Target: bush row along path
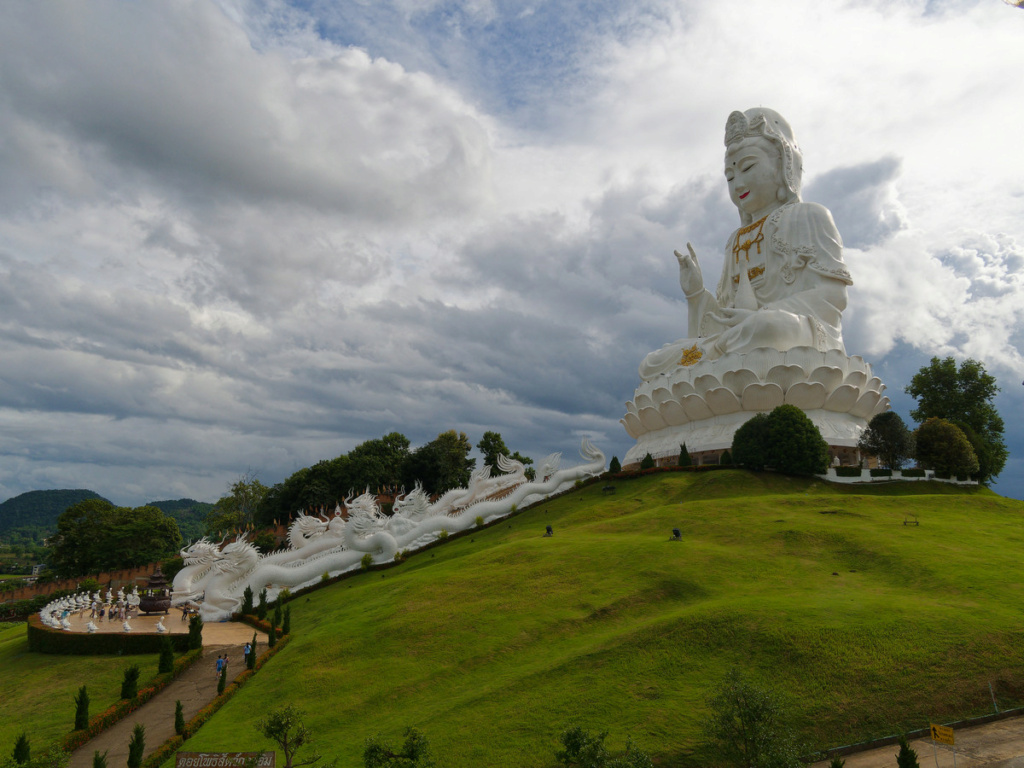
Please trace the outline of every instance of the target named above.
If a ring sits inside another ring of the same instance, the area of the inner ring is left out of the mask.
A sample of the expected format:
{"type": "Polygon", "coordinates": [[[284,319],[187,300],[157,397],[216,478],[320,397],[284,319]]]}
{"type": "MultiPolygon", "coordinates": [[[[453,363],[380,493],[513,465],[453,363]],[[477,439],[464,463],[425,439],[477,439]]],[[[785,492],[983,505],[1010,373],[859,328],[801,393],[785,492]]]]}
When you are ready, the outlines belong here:
{"type": "MultiPolygon", "coordinates": [[[[174,720],[176,701],[181,700],[186,723],[217,696],[216,658],[226,652],[229,657],[229,683],[244,671],[244,643],[252,639],[253,628],[244,624],[231,622],[220,624],[206,624],[203,629],[204,643],[202,658],[140,708],[76,750],[72,753],[69,768],[91,768],[94,751],[107,752],[107,764],[112,768],[126,765],[129,745],[135,723],[142,723],[145,727],[145,758],[174,736],[174,720]]],[[[265,633],[257,632],[259,653],[266,652],[267,637],[265,633]]],[[[256,734],[239,734],[241,743],[256,734]]]]}

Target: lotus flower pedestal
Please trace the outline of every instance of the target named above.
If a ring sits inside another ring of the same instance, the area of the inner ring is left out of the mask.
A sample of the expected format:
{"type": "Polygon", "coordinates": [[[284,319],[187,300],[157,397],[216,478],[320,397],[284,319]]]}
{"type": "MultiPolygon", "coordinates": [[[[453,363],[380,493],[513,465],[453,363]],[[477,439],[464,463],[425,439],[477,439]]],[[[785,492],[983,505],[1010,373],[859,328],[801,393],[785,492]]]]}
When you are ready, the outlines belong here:
{"type": "Polygon", "coordinates": [[[655,459],[675,461],[683,444],[704,463],[717,463],[722,452],[730,448],[736,430],[757,413],[769,412],[779,405],[790,404],[802,409],[815,424],[830,447],[830,460],[838,456],[843,464],[859,464],[857,444],[871,417],[889,409],[889,399],[882,394],[885,387],[860,356],[849,357],[837,349],[823,352],[807,347],[797,347],[784,352],[760,348],[744,354],[729,354],[715,360],[680,367],[641,383],[621,420],[628,434],[638,442],[627,452],[623,467],[639,463],[648,452],[655,459]]]}

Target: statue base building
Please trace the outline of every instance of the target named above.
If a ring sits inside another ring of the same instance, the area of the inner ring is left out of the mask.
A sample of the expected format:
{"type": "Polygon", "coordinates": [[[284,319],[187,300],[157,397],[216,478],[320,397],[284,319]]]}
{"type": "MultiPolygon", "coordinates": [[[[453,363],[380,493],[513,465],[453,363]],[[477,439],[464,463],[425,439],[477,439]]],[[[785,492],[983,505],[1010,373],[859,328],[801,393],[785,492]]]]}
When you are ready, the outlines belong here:
{"type": "Polygon", "coordinates": [[[621,421],[628,434],[638,442],[626,454],[623,467],[638,464],[648,452],[659,464],[674,464],[683,444],[699,464],[717,464],[723,451],[731,449],[734,432],[756,413],[769,412],[779,405],[790,404],[802,409],[818,428],[830,449],[830,462],[845,465],[860,465],[858,442],[871,417],[890,408],[884,385],[872,372],[871,366],[858,356],[848,356],[840,350],[821,351],[808,347],[796,347],[783,352],[768,348],[692,363],[643,381],[626,407],[627,411],[621,421]]]}

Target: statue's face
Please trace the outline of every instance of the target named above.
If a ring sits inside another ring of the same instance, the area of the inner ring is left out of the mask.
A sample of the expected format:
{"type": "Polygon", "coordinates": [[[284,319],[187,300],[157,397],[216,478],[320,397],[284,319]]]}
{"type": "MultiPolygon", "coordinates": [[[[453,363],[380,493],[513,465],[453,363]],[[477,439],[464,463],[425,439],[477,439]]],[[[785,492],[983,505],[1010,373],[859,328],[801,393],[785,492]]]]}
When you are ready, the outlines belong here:
{"type": "Polygon", "coordinates": [[[749,215],[759,217],[778,205],[777,191],[781,183],[778,151],[766,141],[743,141],[729,148],[726,156],[725,171],[731,200],[740,210],[749,215]]]}

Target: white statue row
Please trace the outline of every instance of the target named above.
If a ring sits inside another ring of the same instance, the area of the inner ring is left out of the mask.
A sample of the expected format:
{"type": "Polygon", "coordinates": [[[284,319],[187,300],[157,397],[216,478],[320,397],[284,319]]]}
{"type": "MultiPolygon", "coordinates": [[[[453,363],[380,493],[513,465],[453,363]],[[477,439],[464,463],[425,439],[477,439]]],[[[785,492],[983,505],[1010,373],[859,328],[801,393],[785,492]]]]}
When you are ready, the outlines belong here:
{"type": "MultiPolygon", "coordinates": [[[[95,633],[100,629],[94,620],[105,612],[112,618],[116,608],[124,608],[122,627],[123,632],[131,632],[130,618],[132,613],[138,610],[141,600],[137,585],[128,595],[120,587],[115,595],[108,587],[105,600],[99,591],[92,593],[88,591],[78,593],[52,601],[42,608],[39,613],[42,623],[51,628],[72,631],[73,627],[70,620],[72,616],[83,616],[86,612],[90,612],[90,619],[86,625],[86,632],[95,633]]],[[[168,631],[161,616],[155,627],[156,631],[162,634],[168,631]]]]}
{"type": "Polygon", "coordinates": [[[197,603],[203,621],[224,621],[240,609],[246,587],[256,595],[266,587],[270,600],[283,588],[295,589],[318,581],[324,573],[333,575],[360,568],[363,557],[369,553],[374,564],[391,561],[399,551],[414,551],[446,535],[472,528],[480,517],[485,523],[511,514],[517,506],[547,497],[605,470],[605,456],[585,439],[580,450],[586,464],[559,470],[560,454],[549,455],[536,469],[536,480],[528,481],[523,464],[500,456],[497,465],[502,474],[492,476],[489,465],[474,472],[467,487],[449,491],[432,504],[421,486],[395,500],[391,516],[381,513],[376,497],[368,492],[346,501],[347,520],[339,505],[331,517],[301,515],[290,525],[287,549],[264,555],[242,538],[222,546],[203,538],[180,552],[186,564],[173,579],[172,604],[197,603]]]}

